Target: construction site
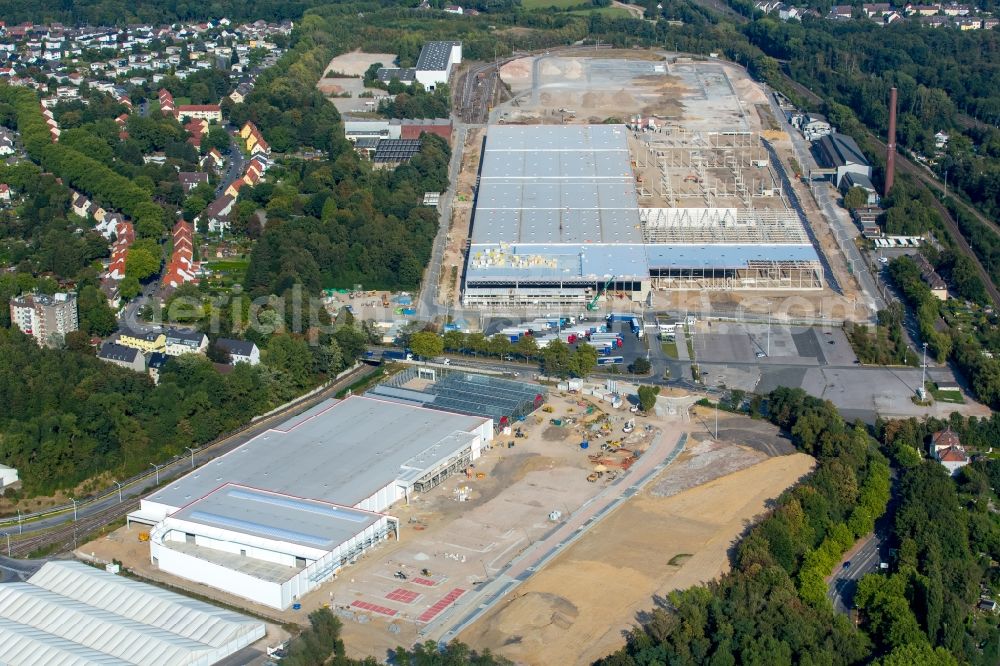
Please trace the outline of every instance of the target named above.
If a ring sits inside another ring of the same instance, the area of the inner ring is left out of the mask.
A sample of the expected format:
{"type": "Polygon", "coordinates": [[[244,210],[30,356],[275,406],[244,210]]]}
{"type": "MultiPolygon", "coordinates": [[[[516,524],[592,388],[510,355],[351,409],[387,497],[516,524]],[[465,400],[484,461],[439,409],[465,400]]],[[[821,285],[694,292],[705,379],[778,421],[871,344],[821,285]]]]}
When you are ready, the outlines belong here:
{"type": "Polygon", "coordinates": [[[810,221],[820,217],[804,186],[795,178],[790,139],[778,126],[763,89],[732,64],[652,53],[608,51],[591,56],[552,54],[514,59],[498,69],[513,99],[494,108],[484,134],[472,130],[463,157],[443,276],[461,275],[460,286],[443,277],[449,302],[492,312],[579,311],[596,297],[608,307],[633,303],[656,307],[679,307],[694,294],[735,307],[746,293],[796,301],[788,308],[801,317],[819,313],[822,300],[836,300],[833,310],[854,310],[858,297],[850,271],[828,226],[810,221]]]}
{"type": "MultiPolygon", "coordinates": [[[[462,295],[463,305],[499,310],[525,307],[578,308],[602,293],[638,302],[651,299],[651,292],[675,290],[743,290],[786,291],[823,290],[825,283],[824,267],[807,229],[805,218],[766,133],[760,115],[748,113],[726,68],[716,64],[582,58],[539,57],[533,60],[528,90],[498,111],[497,123],[488,127],[480,163],[462,295]],[[618,114],[630,110],[631,115],[599,118],[593,114],[609,102],[613,97],[618,114]],[[581,102],[586,110],[561,106],[553,116],[550,104],[581,102]],[[660,108],[661,96],[674,98],[660,108]]],[[[525,73],[516,60],[501,69],[513,91],[525,73]]]]}

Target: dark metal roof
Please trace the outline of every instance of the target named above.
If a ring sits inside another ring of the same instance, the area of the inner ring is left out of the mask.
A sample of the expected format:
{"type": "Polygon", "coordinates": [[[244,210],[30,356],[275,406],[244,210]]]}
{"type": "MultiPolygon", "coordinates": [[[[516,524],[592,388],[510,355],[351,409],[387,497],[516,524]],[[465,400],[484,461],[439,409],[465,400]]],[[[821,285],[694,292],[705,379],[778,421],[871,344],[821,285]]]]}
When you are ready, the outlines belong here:
{"type": "Polygon", "coordinates": [[[373,162],[380,163],[397,163],[409,161],[420,149],[421,145],[421,139],[384,139],[379,141],[375,154],[373,157],[373,162]]]}
{"type": "Polygon", "coordinates": [[[416,64],[417,71],[443,71],[447,68],[453,46],[461,46],[461,42],[455,41],[437,41],[426,43],[422,48],[416,64]]]}
{"type": "Polygon", "coordinates": [[[110,360],[128,363],[133,363],[140,352],[136,349],[128,347],[111,342],[107,342],[101,348],[98,355],[99,359],[110,360]]]}
{"type": "Polygon", "coordinates": [[[215,342],[216,346],[226,351],[231,355],[246,356],[250,356],[255,346],[253,342],[242,340],[224,338],[220,338],[215,342]]]}

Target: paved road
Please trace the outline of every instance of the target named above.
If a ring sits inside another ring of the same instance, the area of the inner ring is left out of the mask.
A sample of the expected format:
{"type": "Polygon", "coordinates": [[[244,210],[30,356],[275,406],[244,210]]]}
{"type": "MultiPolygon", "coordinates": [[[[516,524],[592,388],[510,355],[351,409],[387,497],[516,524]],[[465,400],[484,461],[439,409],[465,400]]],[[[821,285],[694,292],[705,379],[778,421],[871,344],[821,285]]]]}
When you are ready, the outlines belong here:
{"type": "MultiPolygon", "coordinates": [[[[859,281],[868,307],[872,314],[885,306],[865,261],[853,239],[858,235],[859,231],[847,213],[837,205],[830,193],[831,188],[826,184],[817,185],[811,184],[810,189],[817,204],[823,212],[829,226],[837,238],[840,246],[859,281]]],[[[791,139],[796,158],[805,173],[818,166],[815,161],[804,138],[801,134],[790,125],[783,110],[779,107],[773,94],[769,92],[767,96],[774,116],[791,139]]]]}
{"type": "Polygon", "coordinates": [[[854,596],[856,592],[858,581],[866,575],[879,571],[880,563],[889,561],[889,544],[895,519],[895,513],[898,506],[897,496],[898,478],[896,471],[892,469],[890,499],[885,513],[877,520],[872,534],[859,540],[851,550],[846,554],[829,580],[827,596],[837,613],[848,614],[854,606],[854,596]]]}
{"type": "Polygon", "coordinates": [[[851,552],[848,559],[837,565],[841,568],[834,575],[828,585],[827,596],[838,613],[847,614],[853,606],[853,601],[857,588],[858,581],[866,575],[878,571],[881,559],[880,554],[885,539],[873,534],[858,543],[851,552]]]}
{"type": "Polygon", "coordinates": [[[230,133],[230,148],[227,157],[228,166],[220,181],[219,187],[216,190],[216,196],[221,195],[224,190],[232,183],[243,175],[246,161],[244,156],[238,145],[234,135],[230,133]]]}
{"type": "Polygon", "coordinates": [[[230,451],[277,424],[312,407],[318,403],[331,397],[357,380],[375,371],[371,366],[364,365],[321,392],[300,400],[275,413],[251,424],[237,433],[224,438],[215,443],[184,456],[155,471],[151,468],[149,473],[128,486],[90,503],[79,507],[75,517],[72,510],[23,523],[19,528],[15,519],[5,519],[0,526],[0,551],[6,552],[5,535],[10,532],[13,552],[23,555],[47,545],[73,543],[75,525],[79,528],[75,531],[82,537],[122,517],[136,506],[135,499],[160,483],[177,477],[230,451]]]}
{"type": "Polygon", "coordinates": [[[425,273],[416,307],[418,319],[431,319],[442,312],[442,308],[438,305],[437,298],[444,252],[451,223],[453,204],[467,135],[469,127],[453,116],[455,132],[449,171],[449,186],[439,201],[439,228],[433,244],[431,256],[425,273]]]}
{"type": "Polygon", "coordinates": [[[452,640],[465,628],[487,613],[508,593],[529,578],[624,502],[636,494],[675,459],[684,449],[688,437],[684,433],[673,447],[662,442],[662,433],[658,433],[649,449],[626,473],[554,528],[544,537],[530,546],[492,579],[461,598],[421,632],[424,638],[447,642],[452,640]]]}

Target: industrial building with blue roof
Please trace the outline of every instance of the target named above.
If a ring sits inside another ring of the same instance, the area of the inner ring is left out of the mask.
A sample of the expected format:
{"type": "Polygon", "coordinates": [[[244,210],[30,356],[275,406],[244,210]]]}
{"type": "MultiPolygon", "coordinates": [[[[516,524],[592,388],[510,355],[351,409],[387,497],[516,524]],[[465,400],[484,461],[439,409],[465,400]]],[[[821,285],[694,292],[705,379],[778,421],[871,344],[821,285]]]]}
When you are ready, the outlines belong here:
{"type": "Polygon", "coordinates": [[[563,308],[581,306],[603,290],[623,293],[636,302],[646,297],[651,289],[680,288],[794,290],[823,288],[823,273],[820,259],[796,213],[791,210],[683,209],[641,208],[627,140],[629,129],[622,125],[498,125],[489,127],[479,176],[462,296],[464,305],[491,308],[530,306],[563,308]]]}

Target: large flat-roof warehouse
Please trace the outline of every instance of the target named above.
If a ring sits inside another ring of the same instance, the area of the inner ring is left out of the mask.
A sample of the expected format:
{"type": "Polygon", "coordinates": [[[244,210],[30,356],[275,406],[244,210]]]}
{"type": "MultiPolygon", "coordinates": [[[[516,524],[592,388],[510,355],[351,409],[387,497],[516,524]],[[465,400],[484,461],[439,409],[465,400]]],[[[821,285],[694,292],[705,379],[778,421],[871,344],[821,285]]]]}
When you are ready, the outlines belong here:
{"type": "MultiPolygon", "coordinates": [[[[490,125],[482,158],[463,293],[465,305],[496,307],[535,305],[543,307],[581,306],[595,294],[606,290],[623,293],[635,300],[643,299],[652,288],[814,289],[823,287],[820,260],[797,216],[789,209],[755,209],[749,193],[738,192],[751,205],[720,207],[714,202],[727,193],[705,192],[705,208],[640,207],[640,190],[628,141],[630,131],[625,125],[490,125]]],[[[705,181],[705,176],[691,175],[683,180],[705,181]]],[[[720,153],[727,147],[705,146],[720,153]]]]}
{"type": "Polygon", "coordinates": [[[260,621],[161,589],[153,585],[131,580],[73,561],[49,561],[24,583],[0,583],[0,661],[11,666],[46,664],[72,665],[81,664],[163,666],[209,666],[227,658],[265,636],[265,625],[260,621]]]}
{"type": "Polygon", "coordinates": [[[128,519],[154,525],[150,533],[151,558],[162,570],[221,589],[268,606],[283,609],[383,539],[399,532],[396,519],[382,512],[411,493],[426,491],[479,457],[482,446],[493,438],[493,422],[489,418],[453,413],[355,395],[342,401],[327,401],[244,444],[144,498],[128,519]]]}

